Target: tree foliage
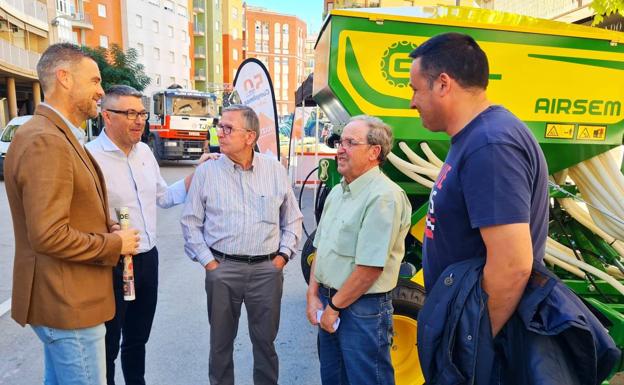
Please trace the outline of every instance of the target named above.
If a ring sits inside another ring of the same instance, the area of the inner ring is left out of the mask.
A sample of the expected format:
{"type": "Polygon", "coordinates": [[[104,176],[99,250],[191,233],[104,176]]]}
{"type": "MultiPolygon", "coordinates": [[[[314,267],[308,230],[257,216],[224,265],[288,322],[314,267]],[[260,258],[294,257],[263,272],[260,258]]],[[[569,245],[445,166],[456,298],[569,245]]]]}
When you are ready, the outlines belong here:
{"type": "Polygon", "coordinates": [[[117,44],[112,44],[108,49],[101,47],[94,48],[85,46],[81,48],[90,55],[91,55],[98,65],[102,78],[102,86],[106,91],[110,86],[121,84],[131,86],[141,92],[150,84],[151,80],[144,72],[144,66],[138,62],[138,53],[133,47],[124,52],[117,44]]]}
{"type": "Polygon", "coordinates": [[[593,25],[596,25],[603,21],[605,16],[609,16],[617,13],[624,17],[624,0],[594,0],[589,6],[594,10],[596,14],[593,21],[593,25]]]}

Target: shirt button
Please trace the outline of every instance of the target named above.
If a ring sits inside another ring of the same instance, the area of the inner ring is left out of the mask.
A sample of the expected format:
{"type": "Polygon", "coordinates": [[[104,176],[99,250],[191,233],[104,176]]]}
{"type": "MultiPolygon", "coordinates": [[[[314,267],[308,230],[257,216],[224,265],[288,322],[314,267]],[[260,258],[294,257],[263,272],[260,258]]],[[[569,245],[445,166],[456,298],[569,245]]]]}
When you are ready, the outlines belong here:
{"type": "Polygon", "coordinates": [[[467,335],[466,339],[469,341],[472,341],[472,337],[473,339],[472,335],[467,335]]]}
{"type": "Polygon", "coordinates": [[[454,281],[453,276],[452,274],[446,277],[445,276],[444,282],[445,286],[449,286],[453,285],[454,281]]]}

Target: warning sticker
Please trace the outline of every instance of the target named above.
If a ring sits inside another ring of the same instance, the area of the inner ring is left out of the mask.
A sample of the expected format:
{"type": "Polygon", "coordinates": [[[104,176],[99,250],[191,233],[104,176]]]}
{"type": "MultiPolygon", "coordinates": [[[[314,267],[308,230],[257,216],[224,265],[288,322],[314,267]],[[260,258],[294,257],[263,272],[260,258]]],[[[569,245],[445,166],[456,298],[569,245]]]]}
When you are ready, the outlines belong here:
{"type": "Polygon", "coordinates": [[[571,124],[551,124],[546,125],[545,137],[555,139],[572,139],[574,136],[574,129],[575,125],[571,124]]]}
{"type": "Polygon", "coordinates": [[[594,126],[580,125],[577,134],[577,139],[585,140],[589,140],[604,141],[606,138],[606,134],[607,126],[594,126]]]}

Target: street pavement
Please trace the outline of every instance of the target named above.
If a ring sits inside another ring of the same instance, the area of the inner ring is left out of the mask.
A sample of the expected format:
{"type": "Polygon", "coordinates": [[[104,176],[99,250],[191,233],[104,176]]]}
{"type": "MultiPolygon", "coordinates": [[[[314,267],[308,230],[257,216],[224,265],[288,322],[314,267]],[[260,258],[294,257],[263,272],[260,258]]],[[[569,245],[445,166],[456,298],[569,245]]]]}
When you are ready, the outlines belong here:
{"type": "MultiPolygon", "coordinates": [[[[191,385],[208,384],[208,368],[209,328],[206,311],[203,268],[197,263],[190,261],[183,251],[183,241],[179,221],[182,205],[166,210],[158,209],[158,246],[160,257],[159,271],[160,275],[158,304],[151,336],[147,346],[146,381],[152,385],[191,385]]],[[[280,385],[320,385],[318,360],[316,349],[316,329],[309,325],[305,316],[305,292],[307,287],[301,273],[298,256],[285,267],[285,276],[280,329],[276,342],[276,346],[280,360],[280,385]]],[[[22,328],[10,318],[10,313],[0,315],[0,385],[26,385],[41,384],[43,375],[43,346],[29,327],[22,328]]],[[[14,242],[11,218],[3,182],[0,182],[0,302],[0,307],[10,298],[11,290],[14,242]]],[[[243,312],[235,345],[234,357],[236,384],[243,385],[252,385],[252,353],[245,312],[243,312]]],[[[163,176],[170,184],[193,171],[191,163],[168,164],[162,168],[163,176]]],[[[312,190],[305,190],[303,210],[308,230],[314,230],[312,207],[312,190]]],[[[116,381],[118,385],[124,383],[118,366],[116,381]]]]}

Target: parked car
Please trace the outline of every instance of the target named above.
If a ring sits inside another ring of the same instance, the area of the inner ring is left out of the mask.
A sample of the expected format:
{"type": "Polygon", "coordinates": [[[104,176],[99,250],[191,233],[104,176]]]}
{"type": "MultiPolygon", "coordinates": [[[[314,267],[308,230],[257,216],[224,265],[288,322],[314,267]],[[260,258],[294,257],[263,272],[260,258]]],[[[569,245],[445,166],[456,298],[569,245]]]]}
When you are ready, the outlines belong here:
{"type": "Polygon", "coordinates": [[[8,150],[10,144],[14,136],[16,131],[20,126],[28,121],[33,115],[24,115],[26,116],[21,116],[11,119],[3,131],[0,137],[0,179],[4,179],[4,173],[3,169],[4,165],[4,159],[8,150]]]}

